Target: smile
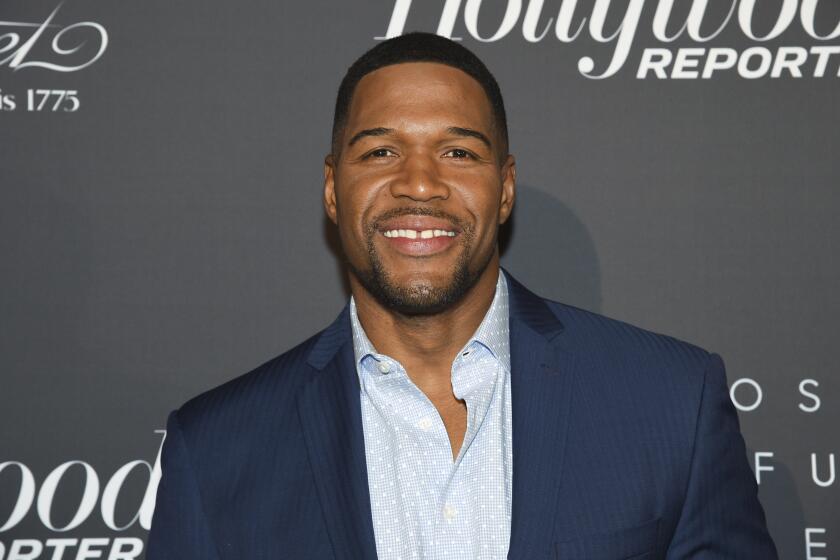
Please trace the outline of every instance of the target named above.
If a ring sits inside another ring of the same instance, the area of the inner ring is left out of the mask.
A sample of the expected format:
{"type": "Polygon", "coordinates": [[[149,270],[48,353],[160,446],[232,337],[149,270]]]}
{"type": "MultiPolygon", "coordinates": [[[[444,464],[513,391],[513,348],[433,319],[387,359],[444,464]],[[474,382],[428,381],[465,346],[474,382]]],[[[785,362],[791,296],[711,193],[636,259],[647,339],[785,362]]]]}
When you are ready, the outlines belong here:
{"type": "Polygon", "coordinates": [[[386,241],[387,246],[398,254],[407,257],[417,257],[426,258],[446,253],[456,245],[459,238],[459,232],[451,230],[431,228],[417,229],[394,228],[380,231],[386,241]]]}
{"type": "Polygon", "coordinates": [[[384,236],[389,238],[426,239],[441,237],[454,237],[457,233],[451,231],[436,229],[417,230],[411,229],[394,229],[383,232],[384,236]]]}

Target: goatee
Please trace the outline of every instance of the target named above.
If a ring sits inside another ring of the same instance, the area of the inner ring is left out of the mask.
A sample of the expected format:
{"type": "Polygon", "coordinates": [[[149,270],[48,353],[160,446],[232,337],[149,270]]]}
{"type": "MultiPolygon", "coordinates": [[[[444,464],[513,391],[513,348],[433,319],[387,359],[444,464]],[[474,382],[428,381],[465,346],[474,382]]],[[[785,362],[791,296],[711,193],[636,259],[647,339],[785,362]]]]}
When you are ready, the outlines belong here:
{"type": "Polygon", "coordinates": [[[450,215],[435,209],[421,207],[394,209],[376,218],[365,228],[368,259],[368,266],[366,270],[361,270],[348,261],[348,266],[364,288],[385,307],[406,316],[433,315],[444,311],[462,299],[469,290],[476,284],[492,258],[492,253],[475,269],[471,270],[470,266],[475,232],[473,227],[450,215]],[[457,226],[460,231],[459,240],[462,249],[454,268],[450,282],[444,286],[437,286],[421,281],[407,285],[397,285],[383,265],[375,246],[374,240],[379,229],[378,224],[387,219],[408,215],[431,216],[449,221],[457,226]]]}

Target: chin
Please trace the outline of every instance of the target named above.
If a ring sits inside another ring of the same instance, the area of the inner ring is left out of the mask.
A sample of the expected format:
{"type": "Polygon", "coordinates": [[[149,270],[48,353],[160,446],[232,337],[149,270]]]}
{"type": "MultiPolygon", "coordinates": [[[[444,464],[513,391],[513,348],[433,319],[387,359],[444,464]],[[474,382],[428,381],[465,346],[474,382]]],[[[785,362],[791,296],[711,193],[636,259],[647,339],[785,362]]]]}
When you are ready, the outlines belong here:
{"type": "Polygon", "coordinates": [[[395,273],[383,268],[375,268],[362,272],[357,270],[356,275],[363,287],[380,302],[382,306],[400,314],[410,316],[433,315],[444,311],[459,301],[471,287],[470,276],[462,269],[427,271],[406,271],[395,273]]]}
{"type": "Polygon", "coordinates": [[[394,284],[413,290],[428,290],[445,289],[449,286],[457,282],[456,275],[452,269],[447,270],[430,270],[398,272],[389,276],[394,284]]]}

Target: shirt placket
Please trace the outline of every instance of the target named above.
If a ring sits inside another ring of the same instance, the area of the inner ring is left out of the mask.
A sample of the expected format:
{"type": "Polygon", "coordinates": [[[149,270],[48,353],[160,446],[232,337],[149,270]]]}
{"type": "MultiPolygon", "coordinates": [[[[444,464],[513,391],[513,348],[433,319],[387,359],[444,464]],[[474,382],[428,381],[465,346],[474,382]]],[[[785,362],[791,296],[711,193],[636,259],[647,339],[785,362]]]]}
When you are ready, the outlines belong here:
{"type": "MultiPolygon", "coordinates": [[[[416,479],[417,473],[422,471],[424,486],[420,495],[407,496],[404,492],[418,492],[413,488],[399,488],[404,503],[412,500],[423,500],[422,492],[431,492],[431,502],[438,505],[445,494],[454,468],[447,432],[437,410],[428,398],[410,379],[401,364],[383,355],[376,355],[376,365],[372,369],[373,386],[369,391],[380,414],[393,431],[392,435],[397,442],[395,456],[398,482],[416,479]],[[418,452],[412,455],[412,448],[418,452]]],[[[434,549],[422,557],[437,558],[439,553],[439,515],[434,519],[430,519],[418,529],[424,534],[433,536],[429,540],[417,535],[416,543],[431,542],[434,549]]]]}
{"type": "Polygon", "coordinates": [[[469,460],[469,449],[481,429],[489,409],[496,382],[483,376],[497,375],[497,365],[490,354],[484,347],[474,341],[453,361],[452,374],[452,383],[454,392],[457,398],[463,398],[467,406],[467,426],[461,448],[456,459],[451,465],[449,476],[441,494],[436,517],[435,543],[455,543],[453,547],[437,548],[435,558],[470,558],[476,549],[471,530],[470,498],[467,494],[467,485],[462,478],[466,466],[464,462],[469,460]]]}

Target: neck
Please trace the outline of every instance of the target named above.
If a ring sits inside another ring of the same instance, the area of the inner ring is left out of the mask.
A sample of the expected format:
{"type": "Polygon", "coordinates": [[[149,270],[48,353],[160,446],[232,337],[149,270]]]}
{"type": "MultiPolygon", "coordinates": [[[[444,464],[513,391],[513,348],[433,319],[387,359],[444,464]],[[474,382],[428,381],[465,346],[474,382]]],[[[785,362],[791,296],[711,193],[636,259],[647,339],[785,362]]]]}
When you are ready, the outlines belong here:
{"type": "Polygon", "coordinates": [[[481,323],[493,300],[500,271],[497,253],[477,281],[459,301],[442,312],[432,315],[406,316],[385,307],[359,284],[351,273],[350,282],[359,320],[369,339],[378,352],[388,355],[401,363],[410,371],[449,371],[456,354],[465,345],[481,323]]]}

